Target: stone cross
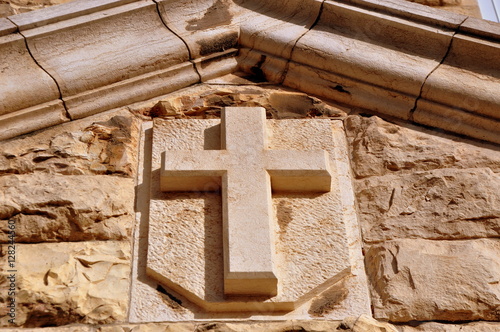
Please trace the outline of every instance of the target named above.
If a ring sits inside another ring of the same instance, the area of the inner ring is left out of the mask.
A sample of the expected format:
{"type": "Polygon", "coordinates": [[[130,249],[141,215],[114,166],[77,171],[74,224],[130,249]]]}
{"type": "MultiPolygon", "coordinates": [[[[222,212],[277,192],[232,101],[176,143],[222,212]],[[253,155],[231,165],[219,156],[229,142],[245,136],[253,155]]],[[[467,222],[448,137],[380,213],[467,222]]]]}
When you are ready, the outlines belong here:
{"type": "Polygon", "coordinates": [[[222,111],[221,130],[221,150],[173,151],[165,152],[163,156],[160,185],[162,191],[212,191],[221,187],[222,194],[223,216],[224,291],[225,295],[248,295],[273,296],[277,294],[277,276],[275,264],[274,228],[271,190],[294,192],[330,192],[331,180],[327,151],[317,151],[268,150],[265,109],[258,107],[227,107],[222,111]]]}

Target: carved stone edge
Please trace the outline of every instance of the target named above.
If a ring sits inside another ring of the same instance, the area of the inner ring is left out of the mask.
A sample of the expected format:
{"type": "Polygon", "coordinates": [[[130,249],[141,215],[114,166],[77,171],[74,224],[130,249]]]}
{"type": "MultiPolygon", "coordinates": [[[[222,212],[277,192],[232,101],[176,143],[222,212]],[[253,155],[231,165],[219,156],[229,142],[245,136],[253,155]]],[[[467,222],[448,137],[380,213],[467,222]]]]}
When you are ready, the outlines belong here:
{"type": "MultiPolygon", "coordinates": [[[[495,111],[484,112],[484,104],[490,110],[497,109],[500,104],[496,93],[500,87],[500,74],[488,61],[469,65],[470,47],[482,47],[481,57],[495,61],[500,41],[500,25],[411,3],[388,0],[350,0],[342,1],[324,0],[314,23],[296,31],[293,22],[283,22],[277,7],[272,6],[265,13],[254,13],[251,9],[239,8],[234,12],[239,16],[232,19],[230,27],[223,25],[220,30],[225,36],[230,31],[241,31],[244,20],[257,17],[263,28],[287,24],[293,36],[291,43],[267,31],[258,31],[246,47],[240,42],[240,51],[226,50],[204,55],[193,54],[183,67],[193,67],[189,78],[176,79],[177,83],[167,88],[158,89],[154,86],[143,94],[137,92],[130,101],[120,97],[127,88],[119,89],[115,97],[116,86],[103,87],[84,93],[64,97],[68,104],[80,99],[83,106],[94,111],[76,110],[69,118],[79,118],[174,91],[187,86],[241,70],[254,73],[259,70],[266,80],[284,85],[347,105],[371,110],[380,114],[443,129],[482,140],[500,143],[499,113],[495,111]],[[339,44],[342,36],[355,46],[364,43],[373,45],[380,64],[375,68],[381,80],[375,81],[362,73],[370,69],[357,52],[346,53],[345,65],[339,73],[322,64],[304,63],[301,52],[323,57],[326,62],[336,59],[336,54],[327,49],[327,45],[339,44]],[[375,32],[361,34],[343,21],[334,22],[326,19],[333,9],[345,20],[360,17],[375,32]],[[403,69],[406,64],[394,56],[394,48],[413,59],[420,71],[416,74],[410,70],[406,75],[403,69]],[[385,30],[394,28],[403,33],[396,41],[387,40],[385,30]],[[307,45],[318,32],[323,37],[323,43],[312,48],[307,45]],[[477,85],[489,85],[488,92],[477,95],[477,85]],[[460,73],[461,80],[446,80],[446,76],[452,75],[456,72],[460,73]],[[429,51],[413,46],[423,41],[427,42],[429,51]],[[107,102],[96,101],[96,96],[106,96],[107,102]],[[460,96],[468,103],[462,103],[455,97],[460,96]],[[432,96],[432,91],[439,91],[439,96],[432,96]],[[461,121],[462,126],[457,126],[456,121],[461,121]],[[419,32],[416,40],[414,32],[419,32]]],[[[33,35],[30,30],[44,28],[47,35],[67,28],[64,23],[80,17],[136,3],[162,3],[149,1],[113,0],[103,1],[79,0],[68,4],[48,8],[38,12],[15,15],[1,21],[2,39],[14,35],[33,35]],[[17,33],[11,23],[15,24],[17,33]]],[[[40,125],[32,126],[27,118],[28,123],[22,130],[10,132],[4,139],[40,129],[40,125]]],[[[206,9],[213,1],[182,0],[206,9]]],[[[136,77],[115,84],[132,87],[136,77]]],[[[303,19],[309,22],[316,14],[312,10],[310,16],[303,19]]],[[[91,27],[98,21],[89,20],[85,23],[91,27]]],[[[21,112],[25,110],[13,109],[5,113],[21,112]]],[[[188,43],[178,34],[178,38],[188,47],[188,43]]],[[[173,16],[177,20],[183,20],[182,15],[173,16]]],[[[174,23],[163,21],[167,28],[174,23]]],[[[35,61],[43,71],[49,70],[35,61]]],[[[179,27],[185,23],[174,22],[179,27]]],[[[0,96],[10,91],[0,92],[0,96]]]]}

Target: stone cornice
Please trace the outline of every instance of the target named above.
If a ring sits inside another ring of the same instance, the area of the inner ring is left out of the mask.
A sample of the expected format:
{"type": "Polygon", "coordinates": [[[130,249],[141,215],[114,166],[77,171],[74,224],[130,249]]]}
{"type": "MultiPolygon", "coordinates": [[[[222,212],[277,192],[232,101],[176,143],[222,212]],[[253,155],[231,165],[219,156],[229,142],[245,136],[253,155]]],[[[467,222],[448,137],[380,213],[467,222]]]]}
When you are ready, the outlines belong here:
{"type": "Polygon", "coordinates": [[[263,0],[175,0],[153,1],[113,0],[79,0],[74,2],[0,20],[0,52],[2,59],[0,74],[0,139],[6,139],[57,124],[166,94],[179,89],[233,72],[242,71],[260,75],[263,79],[348,105],[500,144],[500,25],[411,3],[394,0],[283,0],[270,2],[263,0]]]}

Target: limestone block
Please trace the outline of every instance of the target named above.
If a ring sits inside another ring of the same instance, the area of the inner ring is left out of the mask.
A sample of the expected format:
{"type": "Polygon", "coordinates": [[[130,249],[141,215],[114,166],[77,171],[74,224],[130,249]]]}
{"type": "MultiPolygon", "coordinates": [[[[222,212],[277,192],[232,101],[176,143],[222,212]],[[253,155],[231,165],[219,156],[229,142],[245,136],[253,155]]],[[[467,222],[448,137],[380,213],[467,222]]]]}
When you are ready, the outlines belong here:
{"type": "Polygon", "coordinates": [[[210,0],[206,1],[188,0],[159,0],[158,6],[162,19],[168,27],[186,43],[190,51],[191,58],[195,59],[216,53],[220,53],[238,46],[239,31],[238,20],[236,16],[235,6],[233,2],[229,0],[210,0]]]}
{"type": "Polygon", "coordinates": [[[197,82],[199,78],[189,60],[188,50],[183,42],[165,27],[156,10],[156,6],[153,2],[141,1],[105,10],[28,30],[22,33],[27,37],[28,46],[37,62],[54,77],[58,84],[69,113],[73,119],[83,117],[113,108],[167,93],[197,82]]]}
{"type": "MultiPolygon", "coordinates": [[[[498,92],[500,88],[500,62],[497,55],[500,51],[499,36],[492,40],[475,36],[460,33],[454,36],[450,51],[445,60],[428,78],[422,90],[422,100],[418,104],[413,118],[416,122],[431,126],[442,128],[453,132],[496,143],[500,143],[500,117],[498,110],[500,99],[498,92]]],[[[500,32],[497,27],[496,31],[500,32]]]]}
{"type": "MultiPolygon", "coordinates": [[[[24,38],[18,34],[8,34],[0,38],[0,52],[2,56],[2,63],[0,67],[0,140],[9,138],[49,126],[59,124],[67,121],[66,113],[59,96],[58,87],[52,78],[37,65],[27,50],[24,38]],[[27,84],[30,88],[26,89],[27,84]]],[[[4,34],[12,28],[8,25],[3,23],[4,34]]]]}
{"type": "Polygon", "coordinates": [[[8,220],[16,223],[16,241],[29,243],[63,241],[106,240],[120,240],[127,239],[131,233],[134,216],[133,203],[135,190],[133,180],[124,178],[105,176],[71,176],[47,175],[38,173],[34,175],[8,175],[0,177],[0,211],[1,227],[0,242],[4,243],[8,242],[8,220]]]}
{"type": "Polygon", "coordinates": [[[252,0],[250,1],[240,0],[233,1],[240,7],[241,12],[238,18],[241,31],[240,34],[240,44],[246,48],[259,50],[264,53],[270,54],[287,60],[291,57],[294,46],[298,39],[307,32],[316,21],[320,13],[322,1],[316,0],[310,0],[306,1],[298,0],[269,1],[263,0],[252,0]]]}
{"type": "Polygon", "coordinates": [[[206,82],[212,79],[232,73],[238,70],[238,62],[236,58],[237,52],[238,54],[238,49],[233,48],[226,51],[213,54],[202,58],[196,59],[193,61],[200,76],[202,82],[206,82]]]}
{"type": "Polygon", "coordinates": [[[305,92],[318,93],[322,96],[345,102],[401,118],[407,119],[416,99],[420,93],[421,87],[428,74],[437,66],[446,53],[453,34],[449,29],[408,21],[389,15],[331,1],[325,1],[320,19],[313,29],[305,34],[297,43],[292,56],[293,66],[291,64],[284,84],[305,92]],[[309,81],[301,82],[302,77],[309,77],[309,81]]]}
{"type": "MultiPolygon", "coordinates": [[[[128,242],[99,242],[60,243],[46,244],[16,244],[16,261],[17,305],[16,326],[33,327],[61,325],[72,323],[104,324],[126,319],[130,276],[130,246],[128,242]]],[[[9,325],[7,321],[8,316],[1,315],[0,323],[3,327],[9,325]]],[[[1,288],[8,287],[7,279],[2,277],[1,288]]],[[[6,301],[7,292],[2,291],[2,303],[6,301]]],[[[2,266],[6,266],[6,254],[3,258],[2,266]]],[[[3,251],[7,249],[4,245],[3,251]]]]}
{"type": "Polygon", "coordinates": [[[392,325],[388,323],[384,322],[380,322],[376,320],[370,316],[366,315],[362,315],[359,317],[348,317],[344,319],[340,326],[340,329],[348,329],[353,332],[398,332],[398,330],[392,325]]]}
{"type": "Polygon", "coordinates": [[[73,324],[68,326],[49,327],[39,328],[3,328],[2,331],[9,332],[96,332],[96,330],[93,326],[89,326],[81,324],[73,324]]]}
{"type": "Polygon", "coordinates": [[[98,115],[81,120],[75,121],[41,131],[31,135],[0,142],[0,175],[11,174],[27,174],[35,172],[40,172],[54,174],[77,175],[110,174],[131,177],[135,174],[137,166],[137,138],[139,130],[138,120],[127,111],[118,111],[102,115],[98,115]]]}
{"type": "Polygon", "coordinates": [[[461,139],[455,136],[444,134],[414,126],[407,125],[403,126],[385,121],[375,116],[367,118],[356,115],[346,118],[346,129],[351,151],[351,159],[354,173],[357,178],[363,178],[371,176],[378,176],[386,174],[405,173],[445,168],[460,168],[458,169],[488,167],[496,173],[500,172],[500,152],[497,146],[461,139]]]}
{"type": "Polygon", "coordinates": [[[17,3],[27,5],[37,2],[41,2],[45,5],[63,4],[49,9],[41,9],[34,11],[26,12],[10,17],[9,19],[16,24],[20,31],[24,31],[30,29],[54,23],[83,15],[87,15],[98,11],[115,7],[136,1],[137,0],[51,0],[44,0],[40,1],[36,0],[21,0],[17,3]]]}
{"type": "Polygon", "coordinates": [[[7,19],[4,18],[0,18],[0,36],[2,36],[7,35],[16,31],[17,29],[17,28],[12,22],[7,19]]]}
{"type": "Polygon", "coordinates": [[[371,284],[375,318],[389,320],[393,322],[426,321],[438,320],[443,321],[499,320],[500,294],[499,270],[500,266],[500,242],[496,239],[478,239],[474,240],[441,242],[425,240],[407,240],[391,241],[371,246],[366,253],[365,260],[367,271],[371,284]]]}
{"type": "Polygon", "coordinates": [[[284,79],[288,61],[287,59],[282,58],[258,51],[246,48],[243,48],[239,50],[238,64],[240,69],[252,75],[252,80],[259,82],[268,82],[280,84],[284,79]]]}
{"type": "Polygon", "coordinates": [[[475,322],[463,324],[444,324],[432,322],[420,324],[416,327],[408,326],[399,326],[401,332],[485,332],[500,331],[500,323],[480,322],[475,322]]]}
{"type": "Polygon", "coordinates": [[[418,238],[450,240],[455,239],[466,239],[486,237],[499,237],[500,228],[500,176],[489,169],[480,168],[463,170],[443,169],[424,172],[416,172],[410,175],[401,176],[389,175],[358,181],[356,187],[364,238],[365,242],[377,242],[400,238],[418,238]]]}

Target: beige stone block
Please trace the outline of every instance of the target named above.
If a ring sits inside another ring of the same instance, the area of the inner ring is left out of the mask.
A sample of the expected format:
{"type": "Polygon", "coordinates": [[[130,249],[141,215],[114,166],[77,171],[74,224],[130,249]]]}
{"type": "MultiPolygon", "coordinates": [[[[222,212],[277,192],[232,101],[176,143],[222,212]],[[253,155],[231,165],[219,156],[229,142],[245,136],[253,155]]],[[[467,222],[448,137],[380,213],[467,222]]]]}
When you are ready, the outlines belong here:
{"type": "Polygon", "coordinates": [[[0,135],[0,140],[4,140],[49,127],[61,124],[69,121],[66,111],[61,100],[57,99],[56,101],[49,102],[13,112],[8,114],[0,115],[0,126],[1,130],[0,135]]]}
{"type": "Polygon", "coordinates": [[[162,19],[168,27],[186,43],[190,51],[191,58],[196,59],[216,53],[220,53],[238,46],[239,28],[239,23],[235,6],[233,2],[229,0],[210,0],[206,1],[186,0],[162,0],[157,3],[162,19]]]}
{"type": "Polygon", "coordinates": [[[308,199],[309,195],[281,194],[273,198],[273,214],[278,217],[276,232],[278,260],[278,297],[269,300],[244,297],[223,300],[223,269],[221,196],[216,193],[160,193],[158,189],[161,163],[161,152],[166,151],[220,149],[220,134],[217,120],[155,120],[154,141],[152,155],[152,180],[145,179],[141,187],[147,187],[150,180],[152,185],[150,214],[140,208],[143,222],[149,221],[149,226],[141,223],[139,237],[138,252],[139,256],[137,278],[133,283],[132,297],[131,320],[135,322],[227,318],[239,319],[253,317],[257,319],[275,319],[321,317],[332,319],[339,319],[350,313],[357,315],[370,312],[364,280],[361,263],[357,225],[351,225],[351,218],[355,218],[350,176],[345,166],[348,162],[342,126],[339,121],[334,127],[330,121],[309,122],[301,120],[270,122],[270,149],[293,150],[299,148],[307,150],[328,150],[339,176],[335,177],[333,188],[347,188],[341,192],[313,195],[315,199],[308,199]],[[266,314],[273,310],[292,309],[286,297],[299,298],[295,311],[274,315],[266,314]],[[351,273],[339,272],[345,253],[350,257],[345,264],[351,266],[351,273]],[[311,302],[324,308],[320,315],[313,311],[309,313],[311,302]],[[321,274],[311,273],[309,266],[321,267],[321,274]],[[144,263],[145,251],[149,251],[147,271],[144,263]],[[321,211],[312,215],[308,212],[320,206],[321,211]],[[236,310],[251,310],[250,314],[234,312],[236,310]],[[324,131],[323,135],[311,135],[316,130],[324,131]],[[350,247],[342,248],[343,241],[348,241],[350,247]],[[306,234],[311,240],[303,239],[306,234]],[[223,313],[229,309],[233,313],[223,313]]]}
{"type": "Polygon", "coordinates": [[[232,73],[238,71],[238,63],[236,59],[236,56],[238,52],[238,49],[229,49],[229,50],[222,52],[217,53],[204,57],[197,59],[193,61],[200,76],[202,82],[206,82],[212,79],[232,73]]]}
{"type": "MultiPolygon", "coordinates": [[[[53,2],[65,3],[52,8],[38,10],[33,12],[27,12],[16,15],[9,18],[13,22],[19,27],[20,31],[23,31],[73,18],[84,15],[115,7],[136,1],[137,0],[74,0],[69,2],[66,0],[54,0],[53,2]]],[[[52,3],[52,0],[47,1],[52,3]]],[[[32,2],[31,0],[27,2],[32,2]]]]}
{"type": "Polygon", "coordinates": [[[408,21],[393,17],[385,13],[377,13],[349,5],[326,1],[317,25],[298,41],[291,58],[295,66],[290,65],[284,84],[308,92],[320,89],[320,95],[344,102],[354,101],[354,106],[359,106],[406,119],[414,105],[414,100],[419,96],[422,85],[427,76],[439,63],[445,55],[453,33],[449,29],[440,28],[436,34],[436,27],[408,21]],[[301,77],[309,77],[308,82],[302,82],[301,77]],[[309,76],[304,72],[309,71],[309,76]]]}
{"type": "Polygon", "coordinates": [[[365,260],[367,271],[371,284],[375,318],[389,320],[393,322],[426,321],[438,320],[443,321],[498,320],[500,301],[499,277],[500,261],[500,242],[496,239],[480,239],[464,241],[451,241],[443,242],[424,240],[412,240],[406,239],[377,244],[367,248],[365,260]]]}
{"type": "Polygon", "coordinates": [[[17,27],[9,20],[5,18],[0,18],[0,36],[2,36],[7,35],[16,31],[17,29],[17,27]]]}
{"type": "MultiPolygon", "coordinates": [[[[129,298],[130,266],[130,246],[128,242],[119,242],[110,241],[104,242],[56,243],[50,244],[16,244],[16,268],[17,306],[16,325],[21,325],[25,327],[37,327],[49,325],[62,325],[72,323],[102,324],[126,319],[129,298]]],[[[8,316],[2,316],[0,320],[2,326],[8,326],[8,316]]],[[[9,286],[4,276],[1,285],[3,289],[9,286]]],[[[4,256],[2,264],[5,268],[7,256],[4,256]]],[[[2,291],[2,296],[6,296],[7,292],[2,291]]],[[[2,250],[6,250],[7,246],[3,246],[2,250]]]]}
{"type": "Polygon", "coordinates": [[[348,117],[345,122],[351,153],[351,157],[354,175],[359,178],[399,173],[406,173],[444,168],[458,168],[458,169],[487,167],[498,173],[500,169],[500,153],[497,147],[493,145],[464,139],[415,126],[390,123],[375,116],[365,117],[356,115],[348,117]]]}
{"type": "Polygon", "coordinates": [[[423,6],[409,1],[393,0],[352,0],[350,3],[369,9],[373,11],[388,13],[394,16],[414,21],[422,22],[427,24],[454,29],[458,29],[467,18],[467,16],[453,13],[434,8],[427,6],[423,6]]]}
{"type": "Polygon", "coordinates": [[[489,332],[500,331],[500,323],[480,322],[476,322],[460,324],[446,324],[440,323],[430,322],[421,324],[416,327],[406,326],[399,326],[401,332],[489,332]]]}
{"type": "Polygon", "coordinates": [[[38,122],[41,118],[30,119],[23,115],[26,113],[36,113],[38,110],[51,119],[45,120],[45,124],[52,125],[64,122],[63,114],[64,110],[62,103],[58,102],[59,92],[56,84],[52,78],[37,65],[26,48],[24,38],[18,34],[10,34],[0,38],[0,51],[2,55],[2,65],[0,73],[0,115],[3,119],[1,126],[2,138],[10,137],[21,134],[26,132],[26,128],[33,130],[39,128],[38,122]],[[14,115],[16,118],[6,118],[6,115],[14,112],[25,110],[24,113],[14,115]],[[20,118],[24,120],[22,124],[25,128],[20,128],[20,118]],[[26,89],[26,84],[29,84],[30,89],[26,89]],[[11,126],[15,128],[8,128],[11,126]]]}
{"type": "Polygon", "coordinates": [[[395,326],[385,322],[380,322],[368,315],[362,315],[358,317],[348,317],[343,320],[340,326],[341,329],[348,329],[353,332],[398,332],[395,326]]]}
{"type": "Polygon", "coordinates": [[[193,323],[160,323],[156,324],[150,323],[152,324],[123,325],[105,326],[99,327],[96,332],[195,332],[197,324],[193,323]]]}
{"type": "Polygon", "coordinates": [[[365,179],[357,183],[356,188],[364,239],[367,242],[377,242],[405,238],[419,238],[449,240],[489,237],[495,238],[499,236],[500,216],[500,177],[489,169],[480,168],[463,170],[444,169],[425,172],[416,172],[410,175],[401,176],[393,175],[365,179]]]}
{"type": "Polygon", "coordinates": [[[260,51],[286,60],[290,59],[295,44],[312,26],[317,20],[323,1],[313,0],[308,1],[294,0],[275,1],[257,0],[247,1],[237,0],[234,3],[240,7],[241,12],[237,19],[240,27],[240,43],[243,47],[260,51]]]}
{"type": "Polygon", "coordinates": [[[77,175],[110,174],[131,177],[137,170],[137,150],[139,127],[139,122],[130,112],[122,110],[74,121],[38,132],[31,135],[0,142],[0,174],[27,174],[37,172],[54,174],[77,175]]]}
{"type": "Polygon", "coordinates": [[[245,72],[251,74],[251,79],[258,82],[282,83],[285,77],[285,73],[288,65],[288,60],[258,51],[246,48],[239,49],[239,55],[237,60],[239,65],[239,68],[245,72]]]}
{"type": "Polygon", "coordinates": [[[37,28],[24,31],[31,52],[38,63],[54,77],[58,84],[72,118],[79,118],[116,107],[128,104],[171,92],[200,80],[189,60],[189,53],[184,43],[165,27],[158,14],[154,3],[141,1],[76,17],[37,28]]]}
{"type": "MultiPolygon", "coordinates": [[[[52,78],[38,66],[29,54],[23,37],[18,34],[8,34],[0,38],[0,52],[2,56],[2,64],[0,72],[0,141],[36,130],[68,121],[65,110],[62,103],[59,99],[59,92],[56,84],[52,78]],[[26,89],[26,84],[29,84],[30,88],[26,89]]],[[[5,22],[1,24],[0,30],[6,33],[13,27],[5,22]]]]}
{"type": "Polygon", "coordinates": [[[0,177],[0,217],[2,221],[0,241],[4,243],[8,243],[8,221],[16,223],[16,242],[36,243],[41,242],[95,240],[121,240],[130,238],[134,217],[133,203],[135,193],[133,179],[105,176],[65,176],[36,174],[34,175],[7,175],[0,177]]]}
{"type": "Polygon", "coordinates": [[[65,332],[96,332],[96,329],[94,327],[81,324],[74,324],[76,325],[64,326],[55,327],[33,328],[3,328],[2,331],[9,332],[65,332]]]}

